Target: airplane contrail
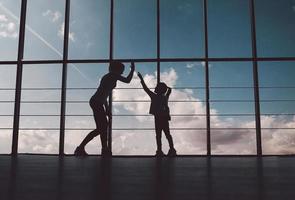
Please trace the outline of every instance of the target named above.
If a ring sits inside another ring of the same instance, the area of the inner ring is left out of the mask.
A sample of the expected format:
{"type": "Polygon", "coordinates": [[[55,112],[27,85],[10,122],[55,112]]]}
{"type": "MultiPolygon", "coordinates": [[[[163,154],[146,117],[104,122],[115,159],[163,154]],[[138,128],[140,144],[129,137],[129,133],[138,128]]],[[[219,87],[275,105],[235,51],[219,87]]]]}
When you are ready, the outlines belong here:
{"type": "MultiPolygon", "coordinates": [[[[63,54],[52,45],[38,33],[28,25],[26,23],[26,27],[28,30],[29,31],[41,41],[48,47],[56,53],[62,58],[63,56],[63,54]]],[[[1,3],[0,2],[0,7],[9,15],[19,23],[20,23],[20,19],[11,11],[7,8],[1,3]]],[[[93,83],[85,74],[78,69],[78,67],[73,64],[69,64],[72,66],[73,66],[76,71],[84,78],[88,81],[92,83],[93,83]]]]}

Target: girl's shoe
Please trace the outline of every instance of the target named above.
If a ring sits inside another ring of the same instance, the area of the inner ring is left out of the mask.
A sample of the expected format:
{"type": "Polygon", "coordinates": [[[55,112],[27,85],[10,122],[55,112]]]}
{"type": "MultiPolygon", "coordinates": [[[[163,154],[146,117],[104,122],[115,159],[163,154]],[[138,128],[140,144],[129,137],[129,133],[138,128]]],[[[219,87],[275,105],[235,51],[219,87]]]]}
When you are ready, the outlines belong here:
{"type": "Polygon", "coordinates": [[[101,156],[104,157],[111,157],[112,155],[112,153],[110,149],[108,148],[102,148],[101,151],[101,156]]]}
{"type": "Polygon", "coordinates": [[[165,155],[162,150],[157,150],[155,156],[158,157],[164,157],[165,155]]]}
{"type": "Polygon", "coordinates": [[[173,147],[173,149],[169,149],[167,156],[172,157],[178,156],[177,155],[176,151],[173,147]]]}
{"type": "Polygon", "coordinates": [[[88,155],[84,148],[79,146],[75,149],[74,155],[76,156],[80,156],[78,157],[83,156],[88,156],[88,155]]]}

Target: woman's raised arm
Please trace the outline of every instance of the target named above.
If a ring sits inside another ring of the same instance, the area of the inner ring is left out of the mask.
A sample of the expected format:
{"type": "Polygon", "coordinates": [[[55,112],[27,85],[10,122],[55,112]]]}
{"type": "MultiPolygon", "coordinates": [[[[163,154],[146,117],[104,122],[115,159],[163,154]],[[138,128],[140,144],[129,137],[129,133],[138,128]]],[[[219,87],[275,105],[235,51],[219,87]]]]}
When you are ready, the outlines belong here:
{"type": "Polygon", "coordinates": [[[132,79],[134,71],[135,71],[135,66],[134,62],[131,62],[131,64],[130,69],[131,69],[127,77],[119,76],[118,79],[119,80],[125,83],[130,83],[132,79]]]}

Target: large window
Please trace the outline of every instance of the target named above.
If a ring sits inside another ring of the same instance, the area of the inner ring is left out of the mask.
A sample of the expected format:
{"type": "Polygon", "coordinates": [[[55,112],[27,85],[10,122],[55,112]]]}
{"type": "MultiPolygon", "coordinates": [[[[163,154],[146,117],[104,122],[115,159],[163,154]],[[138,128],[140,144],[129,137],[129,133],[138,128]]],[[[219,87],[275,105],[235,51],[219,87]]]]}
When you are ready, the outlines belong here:
{"type": "MultiPolygon", "coordinates": [[[[169,103],[171,115],[170,128],[178,155],[282,155],[295,153],[295,94],[295,41],[294,36],[295,0],[103,0],[0,0],[0,153],[11,153],[72,154],[83,138],[95,127],[92,110],[89,105],[89,100],[96,90],[103,75],[108,72],[108,63],[113,60],[122,61],[125,65],[124,76],[129,73],[130,62],[135,61],[136,71],[141,72],[149,88],[153,91],[158,81],[164,82],[173,89],[169,103]]],[[[109,100],[112,106],[112,118],[110,132],[113,155],[154,155],[156,150],[156,143],[153,116],[149,114],[150,99],[143,90],[138,77],[135,73],[130,84],[118,82],[109,100]]],[[[100,154],[101,143],[98,137],[85,147],[89,154],[100,154]]],[[[163,133],[163,151],[168,152],[168,145],[163,133]]]]}

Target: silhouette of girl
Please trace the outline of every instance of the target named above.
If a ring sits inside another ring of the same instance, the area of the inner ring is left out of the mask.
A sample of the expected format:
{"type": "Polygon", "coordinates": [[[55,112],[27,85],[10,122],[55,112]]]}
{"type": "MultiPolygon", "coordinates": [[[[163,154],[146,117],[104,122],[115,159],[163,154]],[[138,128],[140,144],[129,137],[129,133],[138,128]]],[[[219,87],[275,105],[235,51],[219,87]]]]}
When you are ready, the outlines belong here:
{"type": "Polygon", "coordinates": [[[167,155],[170,157],[173,157],[177,155],[175,148],[174,149],[173,139],[170,133],[169,122],[171,119],[170,113],[168,105],[168,100],[171,93],[171,88],[168,87],[165,83],[161,82],[158,83],[154,91],[153,93],[148,87],[147,87],[141,74],[138,71],[138,77],[140,78],[144,91],[150,96],[151,100],[150,110],[150,114],[154,115],[155,123],[156,138],[157,148],[156,155],[157,157],[161,157],[165,155],[162,150],[162,144],[161,139],[162,135],[162,131],[164,132],[169,144],[170,149],[169,150],[167,155]]]}
{"type": "Polygon", "coordinates": [[[77,156],[88,156],[87,152],[85,151],[85,147],[92,139],[100,134],[101,144],[102,144],[101,155],[104,156],[111,156],[111,151],[107,144],[107,131],[108,123],[107,116],[110,112],[107,100],[108,97],[116,86],[117,80],[121,81],[125,83],[130,83],[131,79],[132,79],[135,68],[134,62],[131,63],[129,75],[127,77],[123,77],[122,74],[124,71],[125,66],[120,62],[114,61],[109,64],[109,72],[101,78],[100,84],[95,94],[91,98],[89,102],[91,108],[92,108],[96,125],[96,129],[90,132],[76,149],[74,153],[77,156]]]}

